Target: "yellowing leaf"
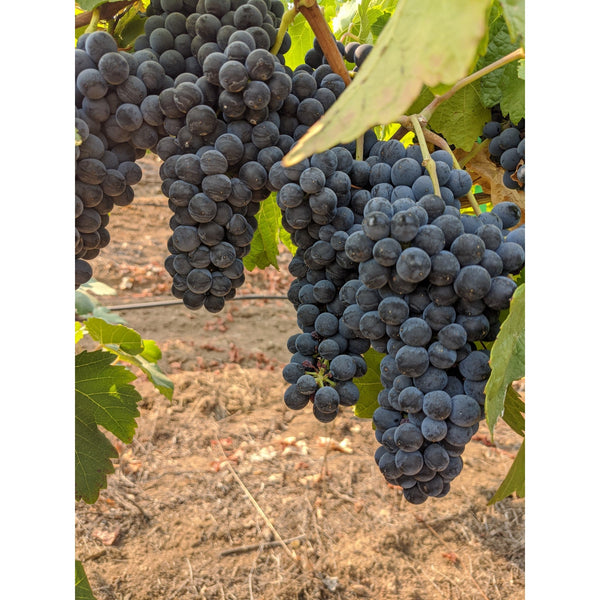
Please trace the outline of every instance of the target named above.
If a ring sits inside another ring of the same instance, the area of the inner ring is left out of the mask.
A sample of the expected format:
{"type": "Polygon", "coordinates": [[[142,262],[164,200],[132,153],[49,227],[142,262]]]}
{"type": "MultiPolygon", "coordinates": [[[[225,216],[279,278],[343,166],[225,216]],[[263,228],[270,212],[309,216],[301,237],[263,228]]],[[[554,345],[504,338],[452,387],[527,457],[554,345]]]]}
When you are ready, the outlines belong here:
{"type": "Polygon", "coordinates": [[[445,83],[453,83],[465,76],[472,65],[480,42],[485,32],[489,0],[405,0],[398,2],[396,9],[352,83],[339,99],[284,158],[284,165],[292,165],[307,157],[341,143],[347,143],[357,138],[373,125],[398,121],[420,93],[424,84],[430,87],[445,83]]]}

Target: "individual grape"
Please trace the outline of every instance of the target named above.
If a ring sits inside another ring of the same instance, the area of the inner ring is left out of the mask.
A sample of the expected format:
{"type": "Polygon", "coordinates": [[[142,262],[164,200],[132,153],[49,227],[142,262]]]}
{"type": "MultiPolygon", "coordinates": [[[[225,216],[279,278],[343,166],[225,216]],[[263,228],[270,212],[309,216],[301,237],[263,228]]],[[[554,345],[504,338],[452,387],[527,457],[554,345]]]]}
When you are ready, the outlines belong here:
{"type": "Polygon", "coordinates": [[[427,278],[431,269],[431,260],[428,254],[422,249],[415,247],[408,247],[401,254],[396,265],[396,271],[401,278],[408,282],[417,283],[427,278]]]}
{"type": "Polygon", "coordinates": [[[489,291],[491,287],[491,277],[487,270],[478,265],[469,265],[461,268],[454,281],[453,286],[457,295],[471,301],[483,298],[489,291]]]}
{"type": "Polygon", "coordinates": [[[445,420],[437,420],[425,415],[425,417],[420,425],[422,434],[424,439],[430,442],[440,442],[446,438],[449,426],[445,420]]]}
{"type": "Polygon", "coordinates": [[[525,261],[525,252],[521,245],[514,242],[504,241],[495,251],[502,260],[504,270],[509,273],[515,274],[519,273],[523,266],[525,261]]]}

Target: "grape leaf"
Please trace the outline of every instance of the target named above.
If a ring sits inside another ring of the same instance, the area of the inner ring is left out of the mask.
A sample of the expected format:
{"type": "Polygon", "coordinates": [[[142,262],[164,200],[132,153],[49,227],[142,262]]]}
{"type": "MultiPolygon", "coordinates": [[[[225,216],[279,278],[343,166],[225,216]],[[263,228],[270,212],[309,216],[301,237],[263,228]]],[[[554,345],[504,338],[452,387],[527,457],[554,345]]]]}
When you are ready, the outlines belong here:
{"type": "Polygon", "coordinates": [[[115,325],[98,318],[91,318],[86,321],[86,328],[91,337],[102,345],[118,349],[125,353],[134,355],[139,354],[144,350],[144,346],[140,334],[131,329],[119,324],[115,325]]]}
{"type": "Polygon", "coordinates": [[[513,41],[524,40],[525,32],[525,0],[500,0],[508,28],[513,41]]]}
{"type": "Polygon", "coordinates": [[[79,290],[76,290],[75,295],[75,310],[77,315],[81,316],[89,314],[92,314],[96,304],[94,300],[89,296],[85,293],[79,290]]]}
{"type": "Polygon", "coordinates": [[[309,130],[283,159],[285,165],[295,164],[304,158],[340,143],[348,143],[357,138],[370,127],[383,123],[396,122],[421,92],[423,85],[434,86],[441,83],[453,83],[466,75],[472,64],[479,43],[485,32],[487,11],[489,0],[473,0],[467,4],[457,0],[451,0],[441,3],[436,0],[405,0],[398,3],[397,8],[350,86],[341,95],[333,106],[309,130]],[[444,37],[438,34],[444,30],[444,37]]]}
{"type": "Polygon", "coordinates": [[[140,368],[157,390],[168,399],[172,399],[174,388],[174,384],[160,369],[155,363],[162,357],[162,353],[154,341],[150,340],[143,340],[137,332],[121,325],[110,324],[101,319],[91,318],[86,321],[86,328],[91,337],[103,345],[105,349],[117,356],[120,360],[140,368]]]}
{"type": "Polygon", "coordinates": [[[251,271],[256,268],[263,269],[269,266],[273,266],[279,269],[277,260],[279,253],[279,242],[283,243],[294,253],[295,248],[289,235],[283,228],[281,222],[281,212],[276,200],[276,194],[272,193],[268,198],[261,202],[261,207],[256,216],[258,225],[251,244],[251,251],[242,259],[247,270],[251,271]]]}
{"type": "Polygon", "coordinates": [[[525,408],[524,402],[520,399],[519,395],[512,386],[508,386],[504,406],[503,420],[520,436],[524,436],[525,420],[523,415],[525,408]]]}
{"type": "Polygon", "coordinates": [[[75,600],[96,600],[94,596],[83,566],[81,562],[76,560],[75,563],[75,600]]]}
{"type": "Polygon", "coordinates": [[[515,291],[510,306],[510,313],[502,324],[498,335],[490,354],[491,375],[485,387],[485,410],[487,423],[492,439],[495,425],[504,412],[507,389],[513,381],[520,379],[524,376],[525,356],[525,332],[524,328],[525,306],[525,284],[521,284],[515,291]]]}
{"type": "MultiPolygon", "coordinates": [[[[477,62],[477,69],[481,69],[509,54],[518,48],[519,44],[515,43],[511,38],[506,21],[499,17],[502,11],[494,11],[490,17],[488,39],[488,44],[485,53],[477,62]]],[[[480,91],[482,103],[487,107],[492,107],[499,103],[504,94],[504,87],[512,82],[504,80],[504,73],[507,67],[506,66],[495,70],[480,78],[480,91]]]]}
{"type": "Polygon", "coordinates": [[[114,36],[117,40],[119,44],[119,47],[126,48],[132,46],[136,38],[140,35],[144,34],[144,26],[146,18],[143,14],[138,11],[137,7],[131,6],[123,16],[119,20],[114,30],[114,36]]]}
{"type": "Polygon", "coordinates": [[[364,354],[364,358],[367,364],[367,371],[363,377],[353,380],[357,386],[360,394],[359,399],[353,410],[355,415],[360,418],[371,418],[375,410],[379,406],[378,399],[379,392],[383,389],[380,378],[380,370],[379,366],[384,354],[379,353],[371,348],[364,354]]]}
{"type": "Polygon", "coordinates": [[[77,3],[83,11],[90,11],[99,6],[106,3],[115,2],[120,0],[78,0],[77,3]]]}
{"type": "Polygon", "coordinates": [[[445,138],[447,142],[465,150],[470,150],[476,142],[486,122],[490,121],[490,111],[482,103],[479,92],[479,86],[471,84],[465,87],[438,106],[430,121],[431,127],[445,138]]]}
{"type": "Polygon", "coordinates": [[[84,328],[81,322],[76,321],[75,324],[75,344],[77,344],[84,336],[84,328]]]}
{"type": "Polygon", "coordinates": [[[519,75],[519,65],[516,60],[504,67],[504,72],[501,79],[500,86],[502,89],[502,96],[500,102],[500,107],[503,114],[509,116],[511,121],[516,124],[525,116],[525,81],[519,75]]]}
{"type": "Polygon", "coordinates": [[[524,439],[518,452],[505,478],[496,492],[493,497],[489,500],[488,505],[494,504],[510,495],[511,493],[516,492],[517,496],[521,498],[525,497],[525,441],[524,439]]]}
{"type": "Polygon", "coordinates": [[[101,350],[92,352],[84,351],[76,355],[75,370],[75,457],[76,461],[75,476],[75,490],[76,500],[82,499],[87,503],[96,502],[100,489],[106,488],[106,475],[115,471],[109,458],[117,458],[117,452],[104,435],[98,430],[98,424],[112,433],[125,443],[131,443],[137,423],[135,419],[140,415],[136,405],[142,398],[135,388],[129,383],[137,377],[125,367],[113,365],[115,358],[114,354],[101,350]]]}
{"type": "Polygon", "coordinates": [[[78,289],[83,292],[90,292],[96,295],[116,295],[117,291],[110,286],[104,283],[100,282],[93,278],[92,277],[89,281],[81,285],[78,289]]]}
{"type": "Polygon", "coordinates": [[[303,15],[298,13],[293,22],[287,30],[293,41],[290,49],[285,55],[285,62],[293,71],[299,64],[303,64],[305,55],[308,50],[313,47],[314,35],[313,31],[303,15]]]}

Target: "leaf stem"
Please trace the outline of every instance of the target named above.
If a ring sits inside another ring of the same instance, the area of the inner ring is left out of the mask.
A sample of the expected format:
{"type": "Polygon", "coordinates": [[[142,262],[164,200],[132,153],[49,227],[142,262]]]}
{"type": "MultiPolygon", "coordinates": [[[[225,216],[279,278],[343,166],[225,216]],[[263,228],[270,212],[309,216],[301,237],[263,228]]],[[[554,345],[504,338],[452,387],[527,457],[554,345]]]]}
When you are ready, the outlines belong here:
{"type": "Polygon", "coordinates": [[[512,61],[525,58],[525,53],[523,47],[518,49],[462,79],[455,83],[450,90],[443,94],[434,98],[430,104],[421,111],[420,116],[424,119],[426,123],[429,122],[433,114],[439,105],[452,96],[461,89],[495,70],[504,66],[512,61]]]}
{"type": "Polygon", "coordinates": [[[284,39],[285,34],[292,23],[298,13],[298,9],[294,6],[285,12],[282,17],[279,29],[277,35],[276,40],[273,46],[270,51],[274,56],[278,54],[284,39]]]}
{"type": "Polygon", "coordinates": [[[441,194],[439,182],[437,175],[435,160],[432,159],[428,149],[423,129],[417,115],[411,115],[410,120],[414,130],[418,138],[423,158],[422,164],[425,166],[432,180],[434,192],[437,196],[441,197],[441,194]]]}

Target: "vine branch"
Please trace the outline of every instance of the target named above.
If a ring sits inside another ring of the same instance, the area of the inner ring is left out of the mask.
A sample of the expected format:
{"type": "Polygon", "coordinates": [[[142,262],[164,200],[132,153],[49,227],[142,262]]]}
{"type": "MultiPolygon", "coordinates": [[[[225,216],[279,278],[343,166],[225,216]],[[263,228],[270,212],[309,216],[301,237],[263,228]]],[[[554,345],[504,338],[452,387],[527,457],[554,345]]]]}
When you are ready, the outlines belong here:
{"type": "Polygon", "coordinates": [[[317,39],[325,57],[328,63],[334,72],[341,76],[347,86],[351,84],[351,79],[341,54],[337,46],[333,35],[316,1],[317,0],[295,0],[294,5],[297,11],[303,14],[310,26],[317,39]]]}

